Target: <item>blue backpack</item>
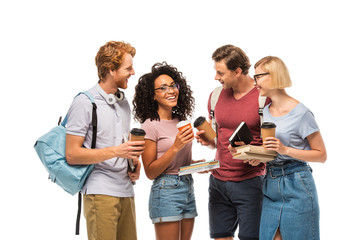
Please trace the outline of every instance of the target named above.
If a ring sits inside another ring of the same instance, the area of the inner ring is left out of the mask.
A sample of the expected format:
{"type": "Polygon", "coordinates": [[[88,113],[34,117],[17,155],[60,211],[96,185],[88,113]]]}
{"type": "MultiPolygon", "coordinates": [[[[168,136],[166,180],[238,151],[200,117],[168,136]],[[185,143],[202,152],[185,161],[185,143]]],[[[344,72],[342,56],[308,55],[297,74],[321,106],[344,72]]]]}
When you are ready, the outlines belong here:
{"type": "MultiPolygon", "coordinates": [[[[81,207],[81,194],[80,192],[87,178],[90,174],[94,166],[95,165],[69,165],[65,157],[65,149],[66,127],[68,114],[63,121],[59,120],[58,126],[54,127],[47,133],[39,138],[35,143],[34,147],[41,161],[49,174],[49,179],[58,185],[72,195],[79,193],[79,203],[76,231],[77,236],[79,232],[79,226],[81,207]]],[[[89,92],[85,91],[76,95],[76,97],[81,94],[85,94],[90,100],[93,106],[92,119],[93,135],[91,148],[95,148],[96,144],[97,126],[97,122],[96,105],[92,96],[89,92]]]]}

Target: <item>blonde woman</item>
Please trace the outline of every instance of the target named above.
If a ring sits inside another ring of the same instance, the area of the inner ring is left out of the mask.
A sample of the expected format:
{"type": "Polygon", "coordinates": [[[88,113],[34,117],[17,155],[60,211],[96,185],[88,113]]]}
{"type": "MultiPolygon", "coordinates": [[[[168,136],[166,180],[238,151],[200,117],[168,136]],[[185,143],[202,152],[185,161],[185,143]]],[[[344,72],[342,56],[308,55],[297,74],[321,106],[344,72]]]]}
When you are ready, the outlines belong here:
{"type": "MultiPolygon", "coordinates": [[[[327,157],[325,146],[320,131],[313,114],[306,106],[286,93],[285,88],[291,86],[291,81],[287,67],[281,59],[277,57],[268,56],[255,63],[255,84],[259,90],[261,95],[272,98],[272,102],[264,108],[264,121],[276,123],[276,137],[267,137],[263,143],[266,149],[275,151],[279,154],[275,159],[267,164],[267,171],[263,186],[264,195],[260,228],[260,239],[319,239],[319,208],[317,192],[311,168],[307,162],[325,162],[327,157]]],[[[252,161],[252,165],[257,165],[259,161],[252,161]]]]}

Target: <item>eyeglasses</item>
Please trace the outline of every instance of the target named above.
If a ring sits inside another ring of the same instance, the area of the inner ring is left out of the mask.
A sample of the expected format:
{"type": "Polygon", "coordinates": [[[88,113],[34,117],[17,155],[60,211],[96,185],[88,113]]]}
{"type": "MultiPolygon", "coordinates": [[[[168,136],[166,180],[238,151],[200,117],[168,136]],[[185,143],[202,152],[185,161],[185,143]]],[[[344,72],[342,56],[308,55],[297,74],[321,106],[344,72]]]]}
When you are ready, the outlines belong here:
{"type": "Polygon", "coordinates": [[[178,91],[180,89],[180,85],[175,83],[170,86],[166,85],[165,84],[158,88],[154,89],[155,90],[161,90],[162,93],[166,93],[170,91],[170,87],[171,88],[175,91],[178,91]]]}
{"type": "Polygon", "coordinates": [[[262,74],[257,74],[253,76],[255,83],[256,85],[257,83],[257,81],[260,77],[271,74],[269,73],[260,73],[262,74]]]}

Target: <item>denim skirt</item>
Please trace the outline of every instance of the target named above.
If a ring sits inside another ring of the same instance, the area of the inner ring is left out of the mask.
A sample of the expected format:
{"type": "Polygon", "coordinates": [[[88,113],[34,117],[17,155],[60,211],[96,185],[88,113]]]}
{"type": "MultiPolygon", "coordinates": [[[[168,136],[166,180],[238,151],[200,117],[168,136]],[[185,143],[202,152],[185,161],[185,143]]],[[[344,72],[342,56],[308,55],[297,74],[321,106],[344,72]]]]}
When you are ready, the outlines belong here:
{"type": "Polygon", "coordinates": [[[319,209],[318,198],[315,183],[312,174],[312,170],[308,164],[303,162],[292,162],[282,165],[268,165],[265,179],[263,185],[263,192],[264,196],[260,227],[260,240],[272,240],[278,228],[279,228],[283,240],[289,239],[304,240],[314,239],[312,240],[320,239],[319,226],[319,209]]]}
{"type": "Polygon", "coordinates": [[[182,175],[184,176],[162,174],[154,179],[151,189],[149,201],[149,214],[151,219],[153,223],[165,222],[180,221],[185,218],[193,218],[197,216],[197,213],[195,200],[193,183],[193,179],[191,175],[182,175]]]}

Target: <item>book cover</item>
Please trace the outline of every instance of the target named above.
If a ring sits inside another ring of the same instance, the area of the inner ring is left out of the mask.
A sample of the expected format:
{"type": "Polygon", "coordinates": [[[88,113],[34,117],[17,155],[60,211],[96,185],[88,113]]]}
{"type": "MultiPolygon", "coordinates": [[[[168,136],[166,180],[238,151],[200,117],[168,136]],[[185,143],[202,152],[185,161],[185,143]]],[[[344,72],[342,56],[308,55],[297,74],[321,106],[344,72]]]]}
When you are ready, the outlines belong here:
{"type": "Polygon", "coordinates": [[[249,143],[253,140],[253,136],[248,127],[246,123],[242,121],[238,126],[231,136],[230,135],[229,141],[232,147],[237,147],[239,146],[234,143],[237,141],[242,141],[246,144],[251,144],[249,143]]]}
{"type": "Polygon", "coordinates": [[[180,167],[179,174],[179,176],[189,174],[198,172],[211,170],[216,168],[220,167],[219,162],[220,161],[214,160],[210,160],[212,161],[208,161],[196,163],[186,166],[180,167]]]}

